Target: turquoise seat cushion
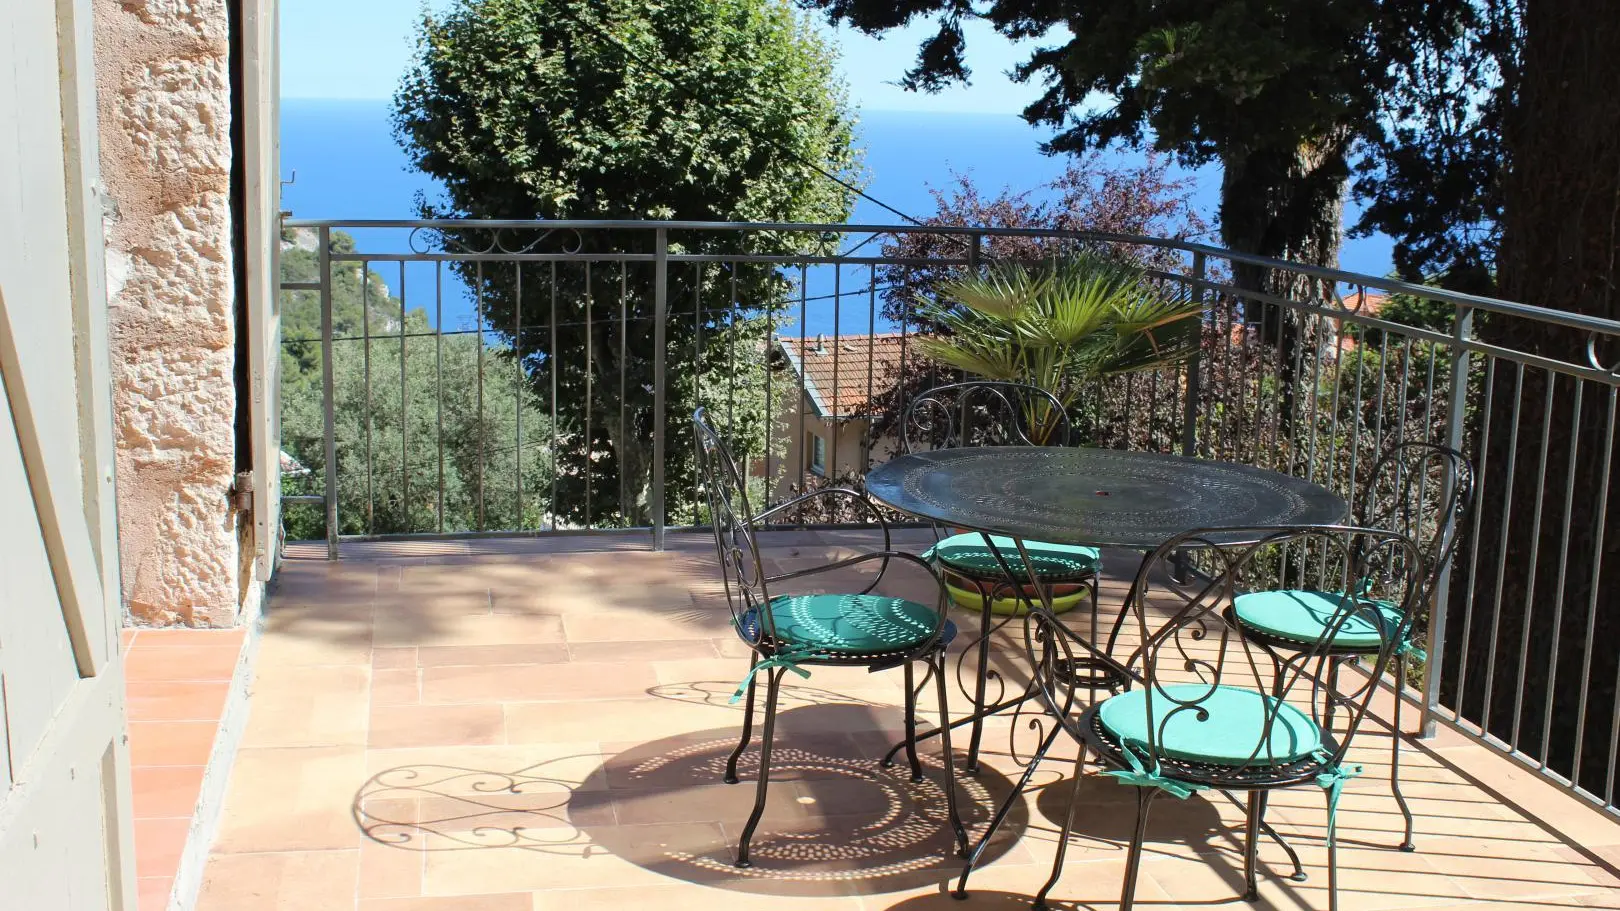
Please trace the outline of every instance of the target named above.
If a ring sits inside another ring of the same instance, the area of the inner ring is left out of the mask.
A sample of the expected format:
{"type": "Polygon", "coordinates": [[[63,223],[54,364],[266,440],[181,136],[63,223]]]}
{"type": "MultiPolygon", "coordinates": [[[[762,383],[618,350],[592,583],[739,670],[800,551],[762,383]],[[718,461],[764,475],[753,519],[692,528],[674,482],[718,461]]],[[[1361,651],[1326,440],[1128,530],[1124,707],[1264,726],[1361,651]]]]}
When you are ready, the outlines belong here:
{"type": "MultiPolygon", "coordinates": [[[[925,605],[904,599],[877,595],[813,594],[774,597],[768,605],[782,651],[808,655],[846,656],[879,655],[915,648],[930,638],[939,622],[939,615],[925,605]]],[[[762,633],[758,615],[751,611],[740,620],[739,631],[745,640],[757,644],[762,633]]],[[[948,627],[946,633],[954,632],[954,627],[948,627]]]]}
{"type": "Polygon", "coordinates": [[[1321,748],[1321,731],[1302,710],[1251,689],[1225,686],[1210,687],[1203,684],[1169,684],[1158,688],[1144,687],[1105,700],[1098,709],[1098,722],[1140,756],[1148,756],[1150,703],[1158,754],[1175,760],[1221,766],[1282,765],[1304,758],[1321,748]],[[1264,743],[1267,720],[1274,714],[1268,744],[1264,743]],[[1176,711],[1179,702],[1197,706],[1176,711]]]}
{"type": "MultiPolygon", "coordinates": [[[[1274,590],[1240,595],[1233,599],[1233,612],[1239,623],[1246,627],[1279,638],[1309,644],[1318,643],[1348,607],[1344,594],[1309,590],[1274,590]]],[[[1355,611],[1345,618],[1332,640],[1332,647],[1375,652],[1399,630],[1402,618],[1400,608],[1388,602],[1363,598],[1359,602],[1371,609],[1355,611]]]]}
{"type": "MultiPolygon", "coordinates": [[[[938,542],[931,550],[932,555],[942,565],[969,577],[1001,579],[1006,576],[993,550],[987,547],[983,535],[974,532],[955,535],[938,542]]],[[[1039,578],[1046,581],[1084,578],[1095,573],[1100,563],[1100,552],[1097,548],[1025,541],[1025,545],[1039,578]]],[[[1010,567],[1021,572],[1023,565],[1015,540],[1004,536],[991,536],[991,542],[1010,567]]]]}

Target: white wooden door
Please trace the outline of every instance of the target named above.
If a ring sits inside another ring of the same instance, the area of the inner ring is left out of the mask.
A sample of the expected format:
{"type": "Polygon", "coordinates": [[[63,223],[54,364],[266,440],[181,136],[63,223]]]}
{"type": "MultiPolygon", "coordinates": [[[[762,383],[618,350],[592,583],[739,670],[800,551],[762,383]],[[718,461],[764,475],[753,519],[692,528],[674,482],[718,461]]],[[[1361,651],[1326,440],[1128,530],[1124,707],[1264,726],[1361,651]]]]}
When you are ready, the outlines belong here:
{"type": "Polygon", "coordinates": [[[280,376],[279,205],[279,93],[277,0],[248,0],[244,4],[242,27],[243,104],[237,114],[242,117],[245,167],[245,227],[249,363],[251,379],[250,413],[252,429],[254,547],[259,579],[268,580],[275,570],[280,526],[280,376]]]}
{"type": "Polygon", "coordinates": [[[101,198],[98,194],[91,0],[0,0],[0,911],[136,909],[123,673],[118,647],[119,618],[101,198]]]}

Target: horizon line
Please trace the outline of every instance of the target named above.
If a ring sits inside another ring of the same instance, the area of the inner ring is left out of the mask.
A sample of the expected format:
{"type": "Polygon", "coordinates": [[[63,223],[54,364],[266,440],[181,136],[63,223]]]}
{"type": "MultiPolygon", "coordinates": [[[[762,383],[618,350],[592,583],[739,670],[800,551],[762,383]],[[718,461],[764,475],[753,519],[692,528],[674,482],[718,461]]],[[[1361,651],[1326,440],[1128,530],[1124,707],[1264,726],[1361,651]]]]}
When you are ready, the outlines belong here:
{"type": "MultiPolygon", "coordinates": [[[[983,109],[945,110],[929,108],[873,107],[856,109],[855,113],[857,117],[864,113],[940,114],[945,115],[1003,116],[1023,121],[1019,113],[983,109]]],[[[377,103],[390,102],[393,98],[386,96],[311,96],[281,95],[277,99],[282,102],[330,102],[334,103],[355,102],[377,103]]]]}

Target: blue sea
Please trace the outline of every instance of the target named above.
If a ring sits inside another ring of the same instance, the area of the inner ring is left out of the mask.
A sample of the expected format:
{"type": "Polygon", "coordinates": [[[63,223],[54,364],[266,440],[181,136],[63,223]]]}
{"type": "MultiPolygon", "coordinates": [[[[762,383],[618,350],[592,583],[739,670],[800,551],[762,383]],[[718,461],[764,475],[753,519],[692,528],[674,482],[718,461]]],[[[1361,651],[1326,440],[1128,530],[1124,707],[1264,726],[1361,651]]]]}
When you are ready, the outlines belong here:
{"type": "MultiPolygon", "coordinates": [[[[1038,143],[1048,134],[1010,115],[867,111],[860,115],[859,140],[869,178],[867,194],[906,214],[922,219],[935,209],[930,189],[950,186],[954,173],[967,173],[987,195],[1004,188],[1043,195],[1043,187],[1062,173],[1065,160],[1041,154],[1038,143]]],[[[388,100],[283,100],[281,150],[283,175],[296,172],[295,182],[283,187],[282,207],[302,219],[409,219],[417,217],[417,196],[436,197],[436,182],[411,168],[391,132],[388,100]]],[[[1392,269],[1392,243],[1384,236],[1347,240],[1340,258],[1343,269],[1383,276],[1392,269]]],[[[432,309],[433,268],[420,262],[404,269],[389,264],[377,270],[397,295],[404,278],[408,306],[432,309]]],[[[1196,205],[1212,222],[1218,199],[1219,170],[1208,166],[1191,174],[1196,205]]],[[[443,319],[445,329],[470,326],[474,315],[466,295],[450,288],[447,275],[443,319]]],[[[404,239],[397,233],[355,231],[359,250],[377,252],[405,252],[404,239]]],[[[895,224],[898,217],[865,199],[858,200],[852,221],[866,224],[895,224]]],[[[850,307],[840,320],[842,332],[867,332],[867,315],[863,307],[850,307]]],[[[805,332],[834,332],[830,312],[808,317],[805,332]]],[[[1109,153],[1138,162],[1140,153],[1122,151],[1109,153]]],[[[1347,221],[1358,214],[1347,206],[1347,221]]],[[[814,284],[830,284],[829,277],[814,284]]]]}

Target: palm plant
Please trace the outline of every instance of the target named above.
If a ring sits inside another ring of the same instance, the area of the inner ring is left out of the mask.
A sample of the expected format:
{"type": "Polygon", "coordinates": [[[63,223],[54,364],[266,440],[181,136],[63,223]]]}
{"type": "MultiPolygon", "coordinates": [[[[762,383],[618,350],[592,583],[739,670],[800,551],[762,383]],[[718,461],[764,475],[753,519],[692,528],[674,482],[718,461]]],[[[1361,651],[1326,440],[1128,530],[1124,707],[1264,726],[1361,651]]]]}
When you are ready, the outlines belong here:
{"type": "MultiPolygon", "coordinates": [[[[935,332],[916,341],[923,354],[942,364],[987,379],[1028,384],[1050,392],[1066,409],[1071,409],[1087,384],[1101,377],[1162,368],[1185,361],[1198,350],[1202,304],[1184,288],[1174,292],[1153,284],[1140,267],[1092,253],[1031,265],[1008,263],[943,284],[938,300],[920,302],[920,309],[933,324],[935,332]]],[[[1024,415],[1039,444],[1056,424],[1055,415],[1035,413],[1024,415]]],[[[1032,400],[1028,407],[1042,412],[1051,404],[1032,400]]]]}

